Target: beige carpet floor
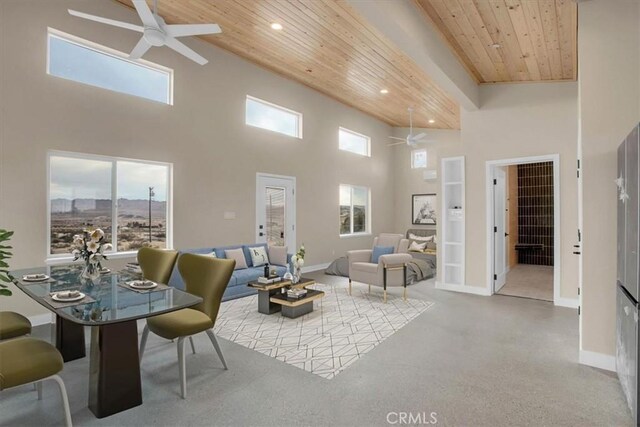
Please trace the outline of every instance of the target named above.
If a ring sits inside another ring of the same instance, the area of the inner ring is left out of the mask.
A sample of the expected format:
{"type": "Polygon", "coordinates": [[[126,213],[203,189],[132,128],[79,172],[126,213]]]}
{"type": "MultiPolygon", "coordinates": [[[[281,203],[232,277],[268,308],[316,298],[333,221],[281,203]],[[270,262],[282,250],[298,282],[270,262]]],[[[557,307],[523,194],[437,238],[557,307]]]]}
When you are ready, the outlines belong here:
{"type": "Polygon", "coordinates": [[[503,295],[514,296],[549,301],[553,301],[553,266],[545,266],[521,264],[516,264],[507,274],[505,285],[496,293],[503,295]]]}

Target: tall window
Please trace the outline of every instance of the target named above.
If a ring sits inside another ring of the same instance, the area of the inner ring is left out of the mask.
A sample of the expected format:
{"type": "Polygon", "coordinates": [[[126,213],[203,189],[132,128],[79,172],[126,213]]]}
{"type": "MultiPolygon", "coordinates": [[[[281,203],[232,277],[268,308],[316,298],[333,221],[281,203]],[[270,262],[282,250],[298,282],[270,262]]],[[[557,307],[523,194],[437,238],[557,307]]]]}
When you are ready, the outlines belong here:
{"type": "Polygon", "coordinates": [[[411,152],[411,167],[415,169],[416,168],[427,168],[427,149],[418,149],[411,152]]]}
{"type": "Polygon", "coordinates": [[[370,191],[368,188],[349,185],[340,185],[340,235],[349,235],[369,232],[369,222],[370,218],[369,213],[369,207],[370,191]]]}
{"type": "Polygon", "coordinates": [[[136,96],[163,103],[172,104],[173,80],[173,71],[168,68],[142,60],[131,61],[126,54],[49,28],[48,39],[48,56],[47,71],[50,75],[118,92],[136,96]]]}
{"type": "Polygon", "coordinates": [[[171,177],[171,165],[167,164],[70,153],[51,152],[49,156],[49,258],[68,257],[73,249],[73,237],[84,229],[101,228],[105,233],[105,240],[113,244],[113,252],[130,252],[146,246],[160,248],[170,247],[171,241],[170,207],[171,201],[170,187],[171,177]]]}
{"type": "Polygon", "coordinates": [[[369,137],[341,127],[339,129],[339,149],[342,150],[365,156],[370,156],[370,139],[369,137]]]}
{"type": "Polygon", "coordinates": [[[247,95],[246,100],[246,108],[245,123],[248,125],[280,133],[297,138],[302,138],[302,114],[292,110],[247,95]]]}

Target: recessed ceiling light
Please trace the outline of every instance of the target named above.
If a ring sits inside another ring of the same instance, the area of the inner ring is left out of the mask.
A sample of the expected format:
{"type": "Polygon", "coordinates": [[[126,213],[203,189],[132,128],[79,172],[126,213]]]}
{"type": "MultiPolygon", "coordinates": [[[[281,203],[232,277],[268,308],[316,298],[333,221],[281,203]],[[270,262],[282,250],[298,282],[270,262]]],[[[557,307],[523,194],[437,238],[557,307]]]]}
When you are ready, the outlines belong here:
{"type": "Polygon", "coordinates": [[[429,119],[428,122],[430,124],[434,124],[435,122],[435,120],[433,119],[429,119]]]}
{"type": "Polygon", "coordinates": [[[272,23],[271,26],[272,29],[277,30],[282,30],[283,28],[282,24],[278,23],[272,23]]]}
{"type": "Polygon", "coordinates": [[[502,47],[503,46],[499,43],[495,43],[491,45],[492,48],[497,49],[502,47]]]}
{"type": "Polygon", "coordinates": [[[388,89],[381,89],[380,92],[382,94],[387,94],[389,92],[388,89]]]}

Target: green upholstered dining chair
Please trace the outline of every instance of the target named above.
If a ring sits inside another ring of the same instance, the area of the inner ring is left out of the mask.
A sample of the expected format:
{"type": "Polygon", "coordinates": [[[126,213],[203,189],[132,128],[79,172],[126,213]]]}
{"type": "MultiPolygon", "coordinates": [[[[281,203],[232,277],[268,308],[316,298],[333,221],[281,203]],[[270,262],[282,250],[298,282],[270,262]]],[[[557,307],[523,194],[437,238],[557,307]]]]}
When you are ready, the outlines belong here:
{"type": "Polygon", "coordinates": [[[164,284],[168,284],[172,272],[178,255],[178,251],[150,248],[145,247],[138,250],[137,259],[145,279],[164,284]]]}
{"type": "Polygon", "coordinates": [[[38,399],[42,400],[42,381],[51,380],[56,382],[60,391],[63,403],[66,425],[70,427],[72,424],[69,404],[65,386],[61,378],[57,375],[63,368],[63,358],[56,348],[44,341],[29,337],[24,337],[0,342],[0,391],[27,384],[36,384],[38,392],[38,399]]]}
{"type": "Polygon", "coordinates": [[[227,365],[215,336],[213,330],[223,295],[235,267],[235,260],[219,259],[204,255],[198,255],[185,253],[178,258],[178,269],[184,280],[187,292],[201,297],[203,302],[191,308],[176,311],[148,318],[142,336],[140,346],[140,359],[143,355],[149,331],[163,338],[172,340],[177,338],[178,356],[182,398],[186,399],[186,369],[184,349],[184,339],[205,331],[214,347],[225,369],[227,369],[227,365]]]}
{"type": "Polygon", "coordinates": [[[18,337],[28,335],[31,333],[32,326],[29,320],[25,317],[17,313],[8,311],[0,311],[0,340],[4,340],[18,337]]]}

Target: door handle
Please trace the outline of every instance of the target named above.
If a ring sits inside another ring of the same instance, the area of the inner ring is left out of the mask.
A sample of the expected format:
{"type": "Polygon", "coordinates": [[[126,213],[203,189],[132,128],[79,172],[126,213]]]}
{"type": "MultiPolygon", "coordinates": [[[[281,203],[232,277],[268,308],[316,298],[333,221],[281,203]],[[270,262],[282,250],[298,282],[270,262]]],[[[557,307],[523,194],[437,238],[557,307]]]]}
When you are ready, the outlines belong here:
{"type": "Polygon", "coordinates": [[[284,232],[281,232],[280,234],[280,238],[284,238],[284,232]]]}
{"type": "Polygon", "coordinates": [[[578,255],[582,254],[580,253],[582,252],[574,251],[573,254],[578,255]]]}
{"type": "Polygon", "coordinates": [[[509,235],[509,233],[505,233],[505,237],[508,237],[509,235]]]}
{"type": "Polygon", "coordinates": [[[264,234],[263,232],[259,232],[259,236],[261,237],[265,235],[264,234]]]}

